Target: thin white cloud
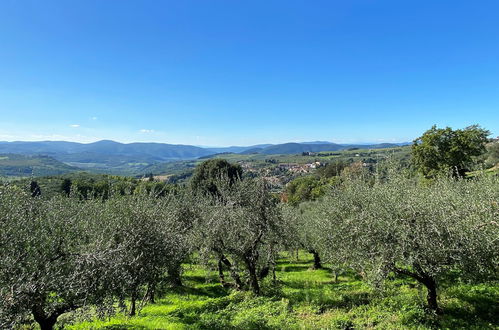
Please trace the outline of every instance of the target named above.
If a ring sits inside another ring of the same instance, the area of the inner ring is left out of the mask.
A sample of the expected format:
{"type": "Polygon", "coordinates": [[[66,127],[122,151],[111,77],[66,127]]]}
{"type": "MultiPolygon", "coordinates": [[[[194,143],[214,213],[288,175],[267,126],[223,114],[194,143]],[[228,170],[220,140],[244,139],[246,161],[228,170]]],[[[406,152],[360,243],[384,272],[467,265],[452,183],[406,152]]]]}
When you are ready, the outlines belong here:
{"type": "Polygon", "coordinates": [[[95,117],[91,117],[90,119],[95,121],[96,119],[97,121],[97,117],[93,116],[95,117]]]}
{"type": "Polygon", "coordinates": [[[152,133],[155,131],[151,129],[142,129],[138,131],[141,133],[152,133]]]}
{"type": "Polygon", "coordinates": [[[68,125],[73,128],[77,128],[81,126],[78,124],[70,124],[72,125],[68,125]]]}
{"type": "Polygon", "coordinates": [[[7,139],[7,140],[15,138],[15,136],[14,135],[6,134],[0,134],[0,139],[7,139]]]}

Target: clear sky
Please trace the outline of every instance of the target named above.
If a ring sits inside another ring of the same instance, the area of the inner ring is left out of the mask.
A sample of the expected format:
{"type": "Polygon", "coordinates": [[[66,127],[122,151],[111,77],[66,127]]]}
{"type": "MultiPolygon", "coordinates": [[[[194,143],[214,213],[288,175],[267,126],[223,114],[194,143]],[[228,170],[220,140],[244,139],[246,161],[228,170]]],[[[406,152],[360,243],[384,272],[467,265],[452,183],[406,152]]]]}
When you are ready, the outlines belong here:
{"type": "Polygon", "coordinates": [[[0,140],[63,140],[88,142],[107,138],[123,142],[142,141],[218,146],[322,140],[345,142],[410,141],[435,124],[460,128],[477,123],[499,136],[499,1],[371,0],[279,1],[149,0],[0,0],[0,140]]]}

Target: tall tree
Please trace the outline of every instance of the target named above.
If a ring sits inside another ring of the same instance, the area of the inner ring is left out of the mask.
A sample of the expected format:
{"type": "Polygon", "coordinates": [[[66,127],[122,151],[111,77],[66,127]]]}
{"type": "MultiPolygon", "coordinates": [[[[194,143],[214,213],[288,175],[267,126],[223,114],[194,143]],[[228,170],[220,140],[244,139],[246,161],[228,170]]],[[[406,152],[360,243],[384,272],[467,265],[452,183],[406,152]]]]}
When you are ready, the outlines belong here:
{"type": "Polygon", "coordinates": [[[71,191],[71,187],[72,183],[70,179],[68,178],[64,178],[61,184],[60,189],[60,190],[64,195],[69,196],[71,191]]]}
{"type": "Polygon", "coordinates": [[[240,165],[230,163],[226,160],[222,159],[210,159],[198,165],[190,181],[191,186],[194,191],[204,194],[219,195],[219,189],[216,184],[225,179],[227,179],[231,185],[242,177],[242,169],[240,165]]]}
{"type": "Polygon", "coordinates": [[[474,157],[479,156],[486,151],[485,145],[490,132],[477,125],[473,125],[462,129],[453,130],[449,127],[442,129],[438,128],[434,125],[431,129],[427,130],[422,136],[414,140],[412,148],[412,160],[415,167],[421,174],[428,178],[451,172],[454,177],[462,177],[467,169],[473,164],[474,157]]]}
{"type": "Polygon", "coordinates": [[[30,184],[30,188],[31,196],[33,197],[37,197],[41,195],[41,189],[37,181],[31,181],[30,184]]]}

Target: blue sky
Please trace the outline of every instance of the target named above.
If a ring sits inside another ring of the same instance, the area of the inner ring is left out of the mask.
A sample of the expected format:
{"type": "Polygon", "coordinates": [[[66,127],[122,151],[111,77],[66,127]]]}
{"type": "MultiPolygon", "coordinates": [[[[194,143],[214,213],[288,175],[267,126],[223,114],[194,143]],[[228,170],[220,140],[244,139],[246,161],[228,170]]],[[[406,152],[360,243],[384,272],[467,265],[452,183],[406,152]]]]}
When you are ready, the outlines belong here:
{"type": "Polygon", "coordinates": [[[0,8],[0,140],[63,140],[88,142],[107,138],[123,142],[144,141],[219,146],[321,140],[344,142],[410,141],[434,125],[460,128],[477,123],[499,136],[499,1],[402,1],[398,0],[284,1],[187,0],[167,1],[97,0],[45,1],[1,0],[0,8]]]}

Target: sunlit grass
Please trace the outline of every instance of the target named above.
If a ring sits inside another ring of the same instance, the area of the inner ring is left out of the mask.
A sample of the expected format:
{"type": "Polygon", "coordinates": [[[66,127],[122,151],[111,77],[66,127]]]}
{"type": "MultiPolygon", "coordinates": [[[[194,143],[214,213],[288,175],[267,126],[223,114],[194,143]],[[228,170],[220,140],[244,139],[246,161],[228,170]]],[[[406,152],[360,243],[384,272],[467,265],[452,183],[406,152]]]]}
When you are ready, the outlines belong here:
{"type": "Polygon", "coordinates": [[[431,316],[425,310],[425,291],[415,283],[405,279],[395,279],[387,283],[385,290],[381,293],[374,290],[353,273],[340,274],[336,280],[333,272],[328,268],[317,270],[311,270],[312,260],[308,254],[300,253],[298,261],[293,258],[283,258],[277,265],[277,285],[269,279],[263,283],[264,296],[259,297],[247,292],[232,292],[223,288],[218,284],[214,272],[207,272],[203,267],[188,265],[184,275],[184,288],[169,291],[154,304],[148,304],[140,312],[139,316],[129,317],[119,314],[105,320],[95,320],[63,325],[70,329],[317,329],[367,329],[371,328],[390,329],[430,329],[434,328],[465,329],[497,329],[499,325],[496,317],[499,313],[499,289],[497,285],[489,284],[459,284],[442,289],[440,301],[445,312],[443,316],[431,316]]]}

